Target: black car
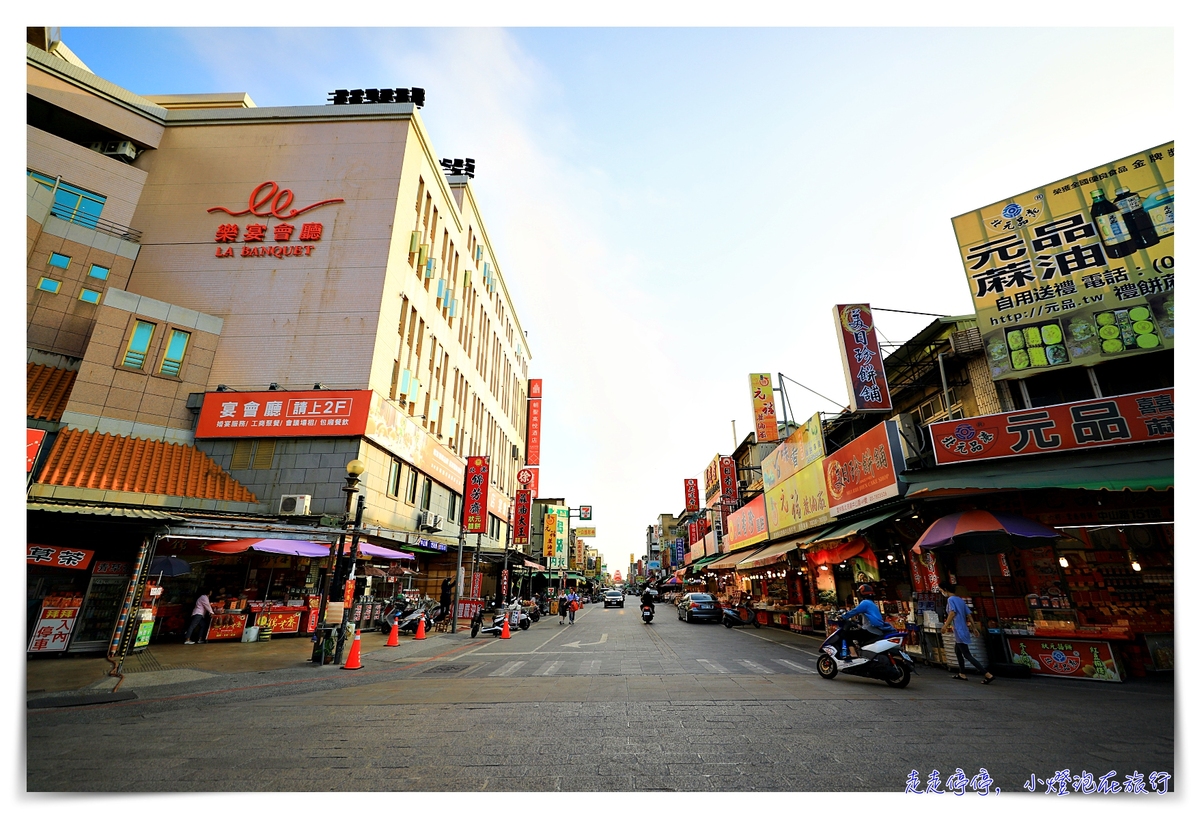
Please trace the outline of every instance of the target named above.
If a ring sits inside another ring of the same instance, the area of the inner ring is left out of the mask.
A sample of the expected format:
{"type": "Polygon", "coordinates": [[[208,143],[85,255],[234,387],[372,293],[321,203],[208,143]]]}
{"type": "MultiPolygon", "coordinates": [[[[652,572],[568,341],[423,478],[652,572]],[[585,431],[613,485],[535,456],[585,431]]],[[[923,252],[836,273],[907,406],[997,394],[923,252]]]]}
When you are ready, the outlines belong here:
{"type": "Polygon", "coordinates": [[[624,607],[624,596],[618,591],[610,590],[604,593],[603,601],[605,609],[611,606],[616,606],[622,608],[624,607]]]}
{"type": "Polygon", "coordinates": [[[710,593],[693,592],[684,595],[677,605],[678,618],[686,622],[701,621],[720,621],[722,617],[722,607],[710,593]]]}

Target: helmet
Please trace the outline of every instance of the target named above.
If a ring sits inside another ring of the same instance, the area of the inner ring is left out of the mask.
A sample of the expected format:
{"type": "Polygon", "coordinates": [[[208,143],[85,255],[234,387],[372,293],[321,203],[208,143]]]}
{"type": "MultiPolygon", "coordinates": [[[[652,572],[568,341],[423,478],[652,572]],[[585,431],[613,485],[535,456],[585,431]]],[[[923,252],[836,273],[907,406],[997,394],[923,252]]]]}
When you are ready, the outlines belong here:
{"type": "Polygon", "coordinates": [[[872,586],[868,584],[863,584],[857,587],[857,595],[861,598],[870,598],[874,596],[874,591],[872,586]]]}

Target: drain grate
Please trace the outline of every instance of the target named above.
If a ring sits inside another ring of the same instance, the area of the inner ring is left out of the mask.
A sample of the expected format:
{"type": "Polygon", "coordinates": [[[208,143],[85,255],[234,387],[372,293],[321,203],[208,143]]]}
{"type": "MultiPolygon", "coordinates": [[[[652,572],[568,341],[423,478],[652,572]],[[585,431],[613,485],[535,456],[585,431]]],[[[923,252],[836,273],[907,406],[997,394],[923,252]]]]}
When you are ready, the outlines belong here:
{"type": "Polygon", "coordinates": [[[422,671],[421,675],[442,675],[458,673],[468,669],[471,665],[442,664],[434,666],[422,671]]]}

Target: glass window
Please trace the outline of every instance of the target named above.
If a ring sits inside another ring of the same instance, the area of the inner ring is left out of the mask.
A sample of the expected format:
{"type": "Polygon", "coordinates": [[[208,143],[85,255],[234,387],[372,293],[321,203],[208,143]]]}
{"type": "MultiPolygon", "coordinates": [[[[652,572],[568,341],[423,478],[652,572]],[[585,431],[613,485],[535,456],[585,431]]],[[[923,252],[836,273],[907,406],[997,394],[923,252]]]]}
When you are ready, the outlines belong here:
{"type": "Polygon", "coordinates": [[[79,294],[78,299],[87,303],[94,304],[99,304],[101,299],[101,293],[97,291],[86,288],[82,288],[79,294]]]}
{"type": "Polygon", "coordinates": [[[138,369],[142,369],[144,365],[146,356],[155,330],[155,325],[151,323],[137,320],[131,334],[129,344],[122,362],[122,366],[138,369]]]}
{"type": "Polygon", "coordinates": [[[71,260],[71,257],[56,252],[52,252],[49,261],[50,266],[58,267],[64,270],[68,268],[71,260]]]}
{"type": "Polygon", "coordinates": [[[450,522],[457,523],[459,522],[458,518],[459,502],[460,498],[458,494],[450,491],[448,511],[448,519],[450,522]]]}
{"type": "Polygon", "coordinates": [[[74,186],[30,170],[29,175],[45,188],[54,191],[55,201],[51,211],[57,217],[89,227],[95,227],[106,200],[106,197],[74,186]]]}
{"type": "Polygon", "coordinates": [[[61,287],[61,282],[43,277],[39,281],[37,287],[38,290],[45,291],[53,294],[57,294],[61,287]]]}
{"type": "Polygon", "coordinates": [[[430,509],[432,489],[432,481],[427,478],[424,480],[422,492],[420,509],[427,511],[430,509]]]}
{"type": "Polygon", "coordinates": [[[406,502],[412,506],[416,503],[417,488],[418,478],[415,470],[409,468],[408,473],[408,480],[406,490],[406,502]]]}
{"type": "Polygon", "coordinates": [[[400,462],[396,460],[392,460],[391,462],[387,486],[387,492],[388,496],[397,497],[399,493],[399,488],[401,472],[401,466],[400,462]]]}
{"type": "Polygon", "coordinates": [[[107,280],[111,269],[96,264],[92,264],[89,269],[88,276],[97,278],[103,280],[107,280]]]}
{"type": "Polygon", "coordinates": [[[160,368],[160,374],[178,377],[182,363],[190,338],[190,333],[172,328],[163,361],[160,368]]]}

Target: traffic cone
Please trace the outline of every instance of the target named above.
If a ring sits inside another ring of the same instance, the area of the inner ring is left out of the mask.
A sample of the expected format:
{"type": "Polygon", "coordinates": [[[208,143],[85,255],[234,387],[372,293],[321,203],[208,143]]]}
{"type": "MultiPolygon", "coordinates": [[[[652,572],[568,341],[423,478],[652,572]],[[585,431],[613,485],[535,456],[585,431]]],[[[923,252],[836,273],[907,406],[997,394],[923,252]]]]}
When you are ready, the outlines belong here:
{"type": "Polygon", "coordinates": [[[501,639],[507,639],[511,638],[508,619],[506,614],[503,620],[502,630],[500,636],[501,639]]]}
{"type": "Polygon", "coordinates": [[[399,645],[398,636],[399,633],[398,618],[393,621],[393,625],[389,637],[385,646],[390,647],[395,647],[399,645]]]}
{"type": "Polygon", "coordinates": [[[361,632],[356,626],[354,639],[346,662],[341,669],[362,669],[360,657],[360,636],[361,632]]]}
{"type": "Polygon", "coordinates": [[[422,640],[426,639],[425,624],[425,617],[423,616],[418,619],[417,629],[414,638],[416,640],[422,640]]]}

